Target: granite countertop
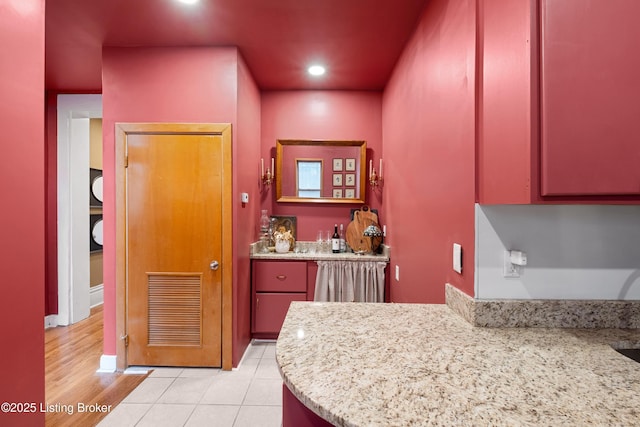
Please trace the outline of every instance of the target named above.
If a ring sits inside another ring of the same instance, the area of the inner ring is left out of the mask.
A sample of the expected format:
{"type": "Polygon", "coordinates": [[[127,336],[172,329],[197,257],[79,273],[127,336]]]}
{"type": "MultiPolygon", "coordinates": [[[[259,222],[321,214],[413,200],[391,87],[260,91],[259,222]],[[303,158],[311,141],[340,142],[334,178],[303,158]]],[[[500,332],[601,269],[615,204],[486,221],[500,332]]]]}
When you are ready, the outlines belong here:
{"type": "Polygon", "coordinates": [[[287,315],[276,345],[277,362],[284,382],[295,396],[310,409],[331,423],[340,426],[509,425],[514,426],[533,425],[600,425],[640,425],[640,365],[614,351],[610,345],[620,348],[639,347],[640,330],[618,329],[481,328],[472,326],[444,305],[293,302],[287,315]]]}
{"type": "Polygon", "coordinates": [[[328,253],[315,252],[310,249],[315,242],[296,242],[303,251],[299,252],[292,251],[285,253],[279,253],[275,252],[263,253],[258,252],[256,243],[252,244],[250,248],[250,255],[251,259],[264,260],[285,260],[330,261],[372,261],[389,262],[389,247],[383,245],[382,254],[367,254],[359,255],[352,252],[340,253],[335,254],[330,252],[328,253]]]}
{"type": "Polygon", "coordinates": [[[296,253],[292,252],[284,253],[278,253],[273,252],[264,254],[261,253],[251,254],[251,259],[262,260],[285,260],[330,261],[378,261],[387,263],[389,262],[389,258],[382,255],[359,255],[352,253],[341,253],[337,254],[329,253],[296,253]]]}

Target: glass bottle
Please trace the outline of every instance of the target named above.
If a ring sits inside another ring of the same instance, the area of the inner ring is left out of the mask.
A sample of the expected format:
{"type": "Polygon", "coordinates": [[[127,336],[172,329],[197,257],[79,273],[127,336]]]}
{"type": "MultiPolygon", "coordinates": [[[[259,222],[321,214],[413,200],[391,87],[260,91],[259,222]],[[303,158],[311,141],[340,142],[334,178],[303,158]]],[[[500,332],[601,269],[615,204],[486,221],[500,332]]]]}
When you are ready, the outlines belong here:
{"type": "Polygon", "coordinates": [[[334,232],[331,239],[331,245],[332,253],[339,253],[340,251],[340,238],[338,232],[338,227],[336,223],[334,227],[334,232]]]}
{"type": "Polygon", "coordinates": [[[259,223],[260,223],[260,253],[269,253],[268,245],[269,247],[269,230],[270,220],[267,214],[267,210],[261,210],[261,215],[259,223]]]}
{"type": "Polygon", "coordinates": [[[341,253],[345,253],[346,251],[346,243],[344,231],[343,226],[343,224],[340,224],[339,237],[340,247],[340,251],[341,253]]]}
{"type": "Polygon", "coordinates": [[[268,232],[269,224],[269,217],[267,214],[267,210],[261,210],[260,225],[260,235],[264,234],[268,232]]]}

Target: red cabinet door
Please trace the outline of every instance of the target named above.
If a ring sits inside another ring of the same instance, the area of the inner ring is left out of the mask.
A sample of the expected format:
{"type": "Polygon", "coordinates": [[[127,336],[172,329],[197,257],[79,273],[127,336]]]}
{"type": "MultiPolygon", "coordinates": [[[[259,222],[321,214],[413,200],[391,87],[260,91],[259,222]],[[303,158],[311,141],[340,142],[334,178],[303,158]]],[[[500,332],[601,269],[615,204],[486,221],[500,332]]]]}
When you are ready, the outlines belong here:
{"type": "Polygon", "coordinates": [[[255,292],[306,292],[307,288],[307,261],[254,261],[253,265],[253,269],[255,288],[255,292]]]}
{"type": "Polygon", "coordinates": [[[541,191],[543,196],[564,195],[640,195],[640,71],[640,26],[637,21],[640,14],[640,0],[541,0],[541,191]]]}
{"type": "Polygon", "coordinates": [[[290,304],[293,301],[306,301],[306,293],[271,293],[259,292],[255,294],[254,309],[254,316],[253,333],[272,334],[276,336],[280,331],[290,304]]]}

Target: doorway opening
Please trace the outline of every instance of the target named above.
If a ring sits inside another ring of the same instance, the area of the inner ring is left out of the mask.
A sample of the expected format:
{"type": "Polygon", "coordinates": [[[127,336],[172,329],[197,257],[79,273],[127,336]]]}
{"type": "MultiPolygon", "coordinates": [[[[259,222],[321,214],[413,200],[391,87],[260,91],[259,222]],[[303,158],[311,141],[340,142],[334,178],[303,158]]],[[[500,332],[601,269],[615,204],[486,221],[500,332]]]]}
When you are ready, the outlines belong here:
{"type": "MultiPolygon", "coordinates": [[[[58,95],[57,104],[57,166],[58,270],[58,311],[54,325],[69,325],[89,317],[90,307],[100,304],[102,300],[101,270],[93,260],[102,257],[97,255],[92,255],[91,244],[94,232],[98,240],[100,226],[97,219],[91,228],[91,215],[101,215],[102,205],[91,207],[91,166],[95,160],[91,160],[92,144],[91,140],[92,130],[99,135],[99,141],[93,143],[99,147],[101,171],[102,133],[101,121],[102,115],[102,95],[58,95]],[[94,288],[90,285],[96,281],[94,288]],[[92,280],[92,269],[95,276],[92,280]]],[[[95,192],[99,191],[96,183],[95,192]]]]}

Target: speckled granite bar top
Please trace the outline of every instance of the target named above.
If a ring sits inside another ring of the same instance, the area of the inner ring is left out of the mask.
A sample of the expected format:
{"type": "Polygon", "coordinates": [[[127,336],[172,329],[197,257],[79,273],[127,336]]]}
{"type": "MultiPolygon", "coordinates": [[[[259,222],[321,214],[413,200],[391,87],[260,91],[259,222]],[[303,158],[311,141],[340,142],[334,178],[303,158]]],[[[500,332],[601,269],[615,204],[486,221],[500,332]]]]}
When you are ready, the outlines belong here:
{"type": "Polygon", "coordinates": [[[640,330],[606,329],[483,328],[472,326],[444,305],[293,302],[289,310],[277,342],[276,351],[278,365],[285,384],[304,405],[336,426],[397,426],[454,425],[495,426],[640,425],[640,365],[614,351],[611,347],[637,347],[640,340],[640,330]]]}

